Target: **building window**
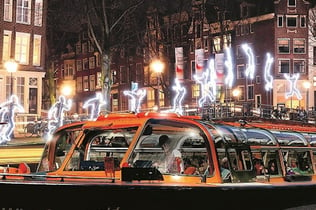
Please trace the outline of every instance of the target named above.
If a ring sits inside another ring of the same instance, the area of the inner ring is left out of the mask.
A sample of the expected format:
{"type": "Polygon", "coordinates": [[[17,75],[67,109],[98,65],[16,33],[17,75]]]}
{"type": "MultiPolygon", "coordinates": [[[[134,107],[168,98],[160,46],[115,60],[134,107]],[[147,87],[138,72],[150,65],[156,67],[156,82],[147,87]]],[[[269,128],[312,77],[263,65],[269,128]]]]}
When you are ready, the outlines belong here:
{"type": "Polygon", "coordinates": [[[305,73],[305,60],[294,60],[293,63],[293,72],[296,73],[305,73]]]}
{"type": "Polygon", "coordinates": [[[305,52],[305,39],[293,39],[293,50],[294,54],[304,54],[305,52]]]}
{"type": "Polygon", "coordinates": [[[96,88],[99,89],[101,89],[102,85],[102,76],[101,72],[97,72],[97,84],[96,88]]]}
{"type": "Polygon", "coordinates": [[[77,77],[77,89],[76,87],[77,91],[78,92],[82,92],[83,90],[82,77],[77,77]]]}
{"type": "Polygon", "coordinates": [[[42,26],[42,22],[43,10],[43,0],[36,0],[35,2],[35,6],[34,21],[34,25],[37,26],[42,26]]]}
{"type": "Polygon", "coordinates": [[[241,46],[242,45],[237,45],[236,52],[237,59],[238,58],[243,58],[244,54],[242,49],[241,46]]]}
{"type": "Polygon", "coordinates": [[[243,65],[237,65],[237,79],[244,79],[245,77],[245,66],[243,65]]]}
{"type": "Polygon", "coordinates": [[[214,37],[213,41],[214,45],[214,51],[216,52],[220,52],[221,48],[220,44],[221,46],[221,41],[220,37],[214,37]]]}
{"type": "Polygon", "coordinates": [[[94,69],[95,67],[95,58],[93,57],[89,57],[89,69],[94,69]]]}
{"type": "Polygon", "coordinates": [[[256,84],[260,84],[261,82],[261,77],[260,76],[256,76],[255,80],[256,82],[256,84]]]}
{"type": "Polygon", "coordinates": [[[30,34],[26,33],[24,33],[16,32],[16,36],[15,51],[15,59],[21,64],[25,64],[25,65],[29,64],[29,52],[30,38],[30,34]]]}
{"type": "Polygon", "coordinates": [[[296,7],[296,0],[288,0],[288,7],[296,7]]]}
{"type": "Polygon", "coordinates": [[[88,51],[87,47],[88,49],[87,44],[86,42],[82,44],[82,53],[84,53],[84,54],[88,52],[88,51]]]}
{"type": "Polygon", "coordinates": [[[13,8],[12,0],[4,0],[4,21],[7,21],[12,22],[12,6],[13,8]]]}
{"type": "Polygon", "coordinates": [[[9,31],[4,30],[3,33],[4,33],[3,38],[3,55],[2,60],[5,61],[9,60],[11,56],[11,41],[12,33],[13,32],[9,31]]]}
{"type": "Polygon", "coordinates": [[[287,17],[286,15],[286,19],[287,27],[288,27],[292,28],[297,27],[297,16],[293,16],[292,14],[292,16],[288,15],[287,17]]]}
{"type": "Polygon", "coordinates": [[[94,52],[94,47],[90,41],[88,43],[88,48],[89,52],[94,52]]]}
{"type": "Polygon", "coordinates": [[[197,98],[200,96],[200,85],[198,84],[193,84],[192,87],[192,97],[197,98]]]}
{"type": "Polygon", "coordinates": [[[17,23],[30,24],[31,16],[31,0],[17,0],[16,17],[16,21],[17,23]]]}
{"type": "Polygon", "coordinates": [[[306,16],[300,16],[300,27],[305,28],[306,26],[306,16]]]}
{"type": "Polygon", "coordinates": [[[95,85],[96,87],[95,82],[95,75],[90,75],[90,91],[94,91],[95,89],[95,85]]]}
{"type": "Polygon", "coordinates": [[[73,63],[65,63],[64,72],[65,79],[73,79],[74,71],[73,67],[73,63]]]}
{"type": "Polygon", "coordinates": [[[83,79],[83,91],[89,91],[89,77],[88,76],[84,76],[83,79]]]}
{"type": "Polygon", "coordinates": [[[81,54],[81,45],[82,44],[78,43],[76,45],[76,54],[81,54]]]}
{"type": "Polygon", "coordinates": [[[289,70],[290,66],[290,61],[288,60],[279,60],[279,73],[290,73],[290,68],[289,70]]]}
{"type": "Polygon", "coordinates": [[[238,100],[242,100],[241,101],[245,100],[245,87],[243,86],[238,86],[238,87],[240,91],[238,92],[240,92],[238,100]]]}
{"type": "Polygon", "coordinates": [[[77,71],[82,71],[82,61],[80,60],[76,60],[76,67],[77,71]]]}
{"type": "Polygon", "coordinates": [[[21,101],[19,101],[21,105],[22,103],[22,107],[24,105],[24,101],[25,89],[25,77],[17,77],[17,95],[20,100],[21,101]]]}
{"type": "Polygon", "coordinates": [[[282,54],[286,54],[290,53],[290,39],[286,38],[281,38],[277,40],[278,49],[278,53],[282,54]]]}
{"type": "Polygon", "coordinates": [[[84,58],[83,61],[83,70],[88,70],[89,65],[88,58],[84,58]]]}
{"type": "Polygon", "coordinates": [[[118,70],[112,70],[111,73],[112,71],[113,84],[118,84],[119,82],[117,71],[118,70]]]}
{"type": "Polygon", "coordinates": [[[248,88],[247,94],[248,100],[253,100],[254,98],[254,86],[252,85],[248,85],[248,86],[247,90],[248,88]]]}
{"type": "Polygon", "coordinates": [[[41,36],[39,35],[34,35],[33,46],[33,65],[36,66],[40,66],[41,60],[41,36]]]}
{"type": "Polygon", "coordinates": [[[283,16],[279,15],[278,18],[278,22],[277,26],[279,27],[283,27],[283,16]]]}
{"type": "Polygon", "coordinates": [[[127,70],[126,72],[126,67],[124,66],[120,66],[120,83],[122,84],[126,83],[127,79],[126,76],[127,70]]]}

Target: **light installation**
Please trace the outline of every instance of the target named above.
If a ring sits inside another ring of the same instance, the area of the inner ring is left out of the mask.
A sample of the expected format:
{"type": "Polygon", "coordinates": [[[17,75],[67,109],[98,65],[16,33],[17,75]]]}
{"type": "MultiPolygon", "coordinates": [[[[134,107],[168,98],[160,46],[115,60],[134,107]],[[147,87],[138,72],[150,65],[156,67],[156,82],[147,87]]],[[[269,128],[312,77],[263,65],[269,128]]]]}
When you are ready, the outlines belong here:
{"type": "Polygon", "coordinates": [[[225,84],[230,88],[232,87],[234,78],[233,69],[232,59],[231,54],[231,49],[229,48],[226,49],[227,56],[227,60],[225,60],[225,65],[227,68],[227,74],[225,78],[225,84]]]}
{"type": "Polygon", "coordinates": [[[65,96],[61,95],[60,97],[59,95],[59,100],[49,109],[48,114],[48,132],[47,136],[48,140],[50,140],[55,130],[63,125],[64,121],[64,112],[70,110],[72,105],[72,100],[70,99],[66,100],[65,96]]]}
{"type": "Polygon", "coordinates": [[[297,88],[297,80],[298,80],[300,75],[299,74],[298,72],[297,74],[293,74],[291,77],[289,74],[284,74],[284,76],[290,83],[290,91],[285,93],[285,97],[288,98],[294,95],[296,95],[299,100],[303,99],[302,98],[302,96],[300,92],[297,88]]]}
{"type": "Polygon", "coordinates": [[[185,87],[182,87],[180,83],[179,79],[176,78],[175,80],[175,84],[172,88],[176,93],[175,97],[173,101],[173,107],[172,111],[174,111],[174,112],[182,115],[183,114],[182,103],[184,97],[186,93],[186,91],[185,87]]]}
{"type": "Polygon", "coordinates": [[[209,60],[208,65],[205,71],[205,73],[204,71],[200,77],[199,77],[196,75],[194,75],[194,79],[197,80],[195,81],[201,85],[201,95],[202,95],[198,102],[199,106],[199,107],[203,107],[204,103],[206,103],[208,98],[211,102],[214,102],[216,99],[216,73],[214,65],[214,59],[210,59],[212,60],[209,60]]]}
{"type": "Polygon", "coordinates": [[[11,95],[8,101],[4,102],[5,103],[0,104],[1,109],[0,110],[0,115],[1,123],[5,123],[0,125],[0,144],[2,144],[6,142],[11,140],[11,137],[14,130],[15,124],[14,119],[14,115],[16,111],[20,112],[24,112],[24,108],[20,105],[18,101],[18,97],[15,95],[11,95]]]}
{"type": "Polygon", "coordinates": [[[90,115],[89,119],[92,120],[97,119],[98,115],[99,116],[101,109],[102,106],[106,104],[106,102],[103,97],[102,94],[103,93],[97,92],[95,97],[88,100],[83,104],[83,108],[87,109],[85,108],[91,107],[90,111],[90,115]]]}
{"type": "Polygon", "coordinates": [[[247,68],[245,72],[245,76],[250,78],[251,79],[255,78],[254,77],[255,69],[255,62],[253,52],[251,48],[250,48],[248,44],[244,44],[243,43],[242,48],[246,54],[248,58],[248,64],[247,68]]]}
{"type": "Polygon", "coordinates": [[[265,86],[265,90],[268,91],[273,88],[273,76],[271,74],[271,66],[273,62],[273,57],[271,57],[270,53],[267,53],[266,55],[267,57],[264,70],[264,74],[265,84],[266,82],[265,86]]]}
{"type": "Polygon", "coordinates": [[[131,103],[130,107],[132,112],[139,113],[141,106],[141,104],[143,100],[146,95],[146,90],[144,89],[138,89],[138,83],[136,83],[132,82],[132,87],[130,91],[124,91],[123,93],[131,98],[131,103]]]}

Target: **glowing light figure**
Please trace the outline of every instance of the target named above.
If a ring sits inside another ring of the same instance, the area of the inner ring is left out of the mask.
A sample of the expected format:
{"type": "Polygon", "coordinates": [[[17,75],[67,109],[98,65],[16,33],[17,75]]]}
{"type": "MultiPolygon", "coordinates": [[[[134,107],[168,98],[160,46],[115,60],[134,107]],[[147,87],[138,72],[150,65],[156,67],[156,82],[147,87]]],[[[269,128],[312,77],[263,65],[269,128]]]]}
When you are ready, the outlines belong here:
{"type": "Polygon", "coordinates": [[[197,80],[195,81],[201,85],[201,93],[202,97],[198,100],[199,107],[202,107],[207,100],[208,99],[212,102],[214,102],[216,99],[216,73],[214,65],[214,59],[210,59],[208,63],[208,67],[206,68],[205,72],[202,73],[201,77],[199,77],[196,75],[194,75],[194,79],[197,80]]]}
{"type": "Polygon", "coordinates": [[[132,82],[132,87],[131,91],[124,91],[123,93],[128,96],[131,97],[131,111],[136,112],[134,113],[139,113],[143,99],[146,95],[146,90],[144,89],[138,89],[138,83],[136,83],[132,82]]]}
{"type": "Polygon", "coordinates": [[[265,90],[268,91],[273,88],[273,76],[271,74],[271,66],[274,60],[273,57],[271,57],[270,53],[267,53],[267,57],[265,66],[264,71],[264,78],[266,83],[265,86],[265,90]]]}
{"type": "Polygon", "coordinates": [[[229,48],[226,49],[227,55],[227,60],[225,60],[225,65],[227,68],[227,74],[225,80],[225,84],[230,88],[232,87],[234,78],[233,67],[231,53],[231,49],[229,48]]]}
{"type": "Polygon", "coordinates": [[[246,70],[245,71],[245,76],[250,78],[251,79],[255,78],[254,77],[255,69],[255,61],[252,49],[250,48],[248,44],[244,44],[243,43],[242,48],[246,54],[248,58],[248,65],[246,70]]]}
{"type": "Polygon", "coordinates": [[[88,100],[83,104],[83,108],[87,109],[85,108],[91,107],[91,111],[89,119],[92,120],[97,119],[98,115],[99,116],[101,109],[102,106],[106,104],[106,102],[103,97],[102,93],[98,92],[97,94],[96,92],[96,97],[92,98],[88,100]]]}
{"type": "Polygon", "coordinates": [[[0,125],[0,143],[4,143],[11,140],[11,137],[14,130],[15,124],[14,119],[14,115],[16,111],[20,112],[24,112],[24,108],[20,105],[18,101],[18,97],[15,95],[11,95],[8,101],[4,102],[5,103],[0,104],[1,109],[0,110],[0,122],[3,122],[7,124],[4,124],[0,125]]]}
{"type": "Polygon", "coordinates": [[[171,88],[176,91],[176,93],[175,97],[173,101],[173,107],[172,111],[174,112],[182,115],[183,114],[182,103],[184,97],[186,93],[186,91],[185,87],[182,87],[179,80],[176,77],[175,81],[175,85],[171,88]]]}
{"type": "Polygon", "coordinates": [[[65,111],[69,111],[71,109],[72,103],[71,99],[66,100],[65,96],[61,95],[60,97],[59,95],[59,100],[49,109],[48,114],[48,131],[47,136],[48,140],[50,140],[52,136],[52,135],[57,128],[62,126],[64,122],[64,113],[65,111]]]}
{"type": "Polygon", "coordinates": [[[302,98],[302,96],[300,92],[297,88],[296,85],[297,87],[297,80],[298,80],[300,75],[298,74],[300,73],[298,73],[291,76],[288,74],[284,74],[284,76],[290,83],[290,91],[286,93],[285,92],[285,97],[288,98],[294,95],[295,94],[300,101],[302,98]]]}

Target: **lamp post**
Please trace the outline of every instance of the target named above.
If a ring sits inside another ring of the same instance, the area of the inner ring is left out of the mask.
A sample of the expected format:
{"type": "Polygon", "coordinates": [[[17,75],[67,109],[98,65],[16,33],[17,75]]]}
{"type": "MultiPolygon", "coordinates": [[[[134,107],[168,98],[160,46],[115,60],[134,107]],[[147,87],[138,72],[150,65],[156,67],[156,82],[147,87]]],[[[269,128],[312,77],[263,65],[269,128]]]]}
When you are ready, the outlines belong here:
{"type": "Polygon", "coordinates": [[[13,73],[17,71],[18,65],[18,64],[15,60],[11,58],[10,60],[6,61],[4,65],[8,73],[9,72],[11,74],[11,78],[10,91],[10,97],[13,93],[13,82],[14,84],[13,77],[13,73]]]}
{"type": "Polygon", "coordinates": [[[159,89],[162,85],[160,81],[161,81],[161,75],[163,71],[164,67],[164,62],[163,64],[160,60],[157,60],[153,61],[150,65],[151,69],[153,69],[153,70],[157,75],[157,87],[158,85],[157,92],[157,97],[158,101],[157,106],[159,112],[160,109],[160,93],[159,89]]]}
{"type": "Polygon", "coordinates": [[[311,85],[312,84],[308,81],[305,81],[303,84],[304,88],[306,88],[306,110],[308,114],[309,102],[309,89],[311,85]]]}

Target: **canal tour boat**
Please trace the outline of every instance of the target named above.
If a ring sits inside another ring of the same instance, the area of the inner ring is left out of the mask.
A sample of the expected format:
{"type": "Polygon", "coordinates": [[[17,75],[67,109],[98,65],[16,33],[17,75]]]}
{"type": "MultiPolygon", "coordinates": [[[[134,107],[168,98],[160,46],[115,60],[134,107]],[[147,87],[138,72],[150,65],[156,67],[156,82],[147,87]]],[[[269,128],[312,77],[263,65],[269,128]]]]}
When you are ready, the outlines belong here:
{"type": "Polygon", "coordinates": [[[15,209],[181,209],[230,209],[234,208],[253,209],[261,209],[316,208],[316,128],[296,125],[291,128],[290,124],[248,123],[241,122],[235,123],[206,121],[196,116],[183,116],[173,113],[145,112],[147,113],[110,113],[100,117],[95,121],[78,122],[66,125],[56,130],[51,140],[46,143],[41,160],[36,171],[31,173],[1,173],[0,190],[1,200],[0,207],[15,209]]]}

